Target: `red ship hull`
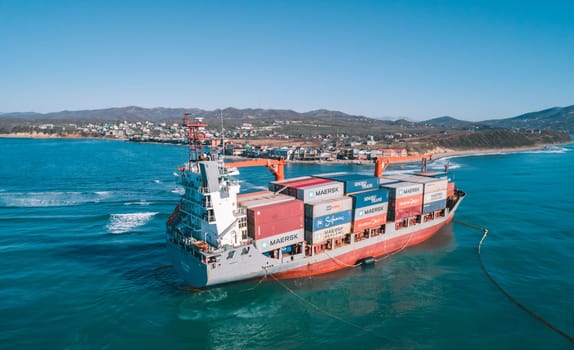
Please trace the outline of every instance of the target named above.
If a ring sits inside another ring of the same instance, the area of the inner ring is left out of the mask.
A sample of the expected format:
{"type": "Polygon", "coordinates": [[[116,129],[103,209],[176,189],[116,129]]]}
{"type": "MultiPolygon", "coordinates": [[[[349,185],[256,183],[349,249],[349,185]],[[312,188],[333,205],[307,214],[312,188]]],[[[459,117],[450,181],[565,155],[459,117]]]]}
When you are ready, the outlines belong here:
{"type": "Polygon", "coordinates": [[[443,227],[452,222],[453,216],[450,217],[434,226],[423,229],[391,239],[380,242],[343,254],[339,255],[335,258],[325,260],[308,264],[303,267],[296,268],[291,270],[272,274],[276,279],[290,279],[306,277],[332,272],[353,266],[360,260],[369,257],[379,257],[387,255],[410,246],[416,245],[430,238],[434,235],[443,227]]]}

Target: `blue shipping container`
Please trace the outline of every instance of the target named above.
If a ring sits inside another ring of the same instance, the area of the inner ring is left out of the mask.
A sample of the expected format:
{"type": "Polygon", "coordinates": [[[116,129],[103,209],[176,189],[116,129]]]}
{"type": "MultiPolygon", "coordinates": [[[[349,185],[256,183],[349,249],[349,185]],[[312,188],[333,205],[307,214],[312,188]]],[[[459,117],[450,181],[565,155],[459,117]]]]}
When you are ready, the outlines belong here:
{"type": "Polygon", "coordinates": [[[375,190],[357,193],[352,194],[349,196],[353,198],[353,207],[356,209],[374,205],[376,204],[383,203],[388,201],[388,190],[380,188],[375,190]]]}
{"type": "Polygon", "coordinates": [[[305,218],[305,229],[308,231],[314,231],[332,227],[351,222],[352,210],[327,215],[314,218],[305,218]]]}
{"type": "Polygon", "coordinates": [[[379,187],[379,179],[376,177],[368,175],[355,174],[349,173],[351,174],[346,174],[324,175],[326,176],[319,175],[319,177],[336,181],[343,182],[345,187],[344,190],[345,194],[375,189],[379,187]]]}
{"type": "Polygon", "coordinates": [[[444,209],[446,206],[446,199],[442,200],[426,203],[424,204],[422,209],[422,213],[425,214],[439,210],[444,209]]]}

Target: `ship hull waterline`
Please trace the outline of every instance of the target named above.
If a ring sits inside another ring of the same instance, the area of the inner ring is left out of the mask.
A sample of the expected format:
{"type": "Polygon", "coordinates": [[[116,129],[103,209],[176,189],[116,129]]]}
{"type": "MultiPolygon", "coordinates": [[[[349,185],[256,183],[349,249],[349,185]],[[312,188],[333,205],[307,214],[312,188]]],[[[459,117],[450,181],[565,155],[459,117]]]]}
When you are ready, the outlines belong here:
{"type": "Polygon", "coordinates": [[[388,232],[383,234],[311,256],[307,256],[303,253],[284,259],[269,258],[258,251],[253,245],[248,247],[246,255],[246,246],[224,252],[220,262],[212,264],[207,264],[201,261],[178,244],[168,241],[168,253],[178,273],[190,287],[200,289],[229,283],[253,280],[269,277],[276,279],[293,279],[302,278],[325,274],[355,266],[362,259],[371,257],[378,258],[421,243],[432,237],[444,227],[452,222],[455,212],[463,197],[461,197],[446,216],[424,224],[420,224],[399,230],[394,230],[394,223],[387,222],[388,232]],[[233,257],[230,261],[229,256],[233,257]]]}

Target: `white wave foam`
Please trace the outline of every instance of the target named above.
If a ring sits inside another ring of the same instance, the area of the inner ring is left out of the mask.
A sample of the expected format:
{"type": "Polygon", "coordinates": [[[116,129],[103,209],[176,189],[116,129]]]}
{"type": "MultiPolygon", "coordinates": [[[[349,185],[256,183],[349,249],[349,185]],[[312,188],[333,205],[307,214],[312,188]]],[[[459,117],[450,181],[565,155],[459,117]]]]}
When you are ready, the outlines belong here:
{"type": "Polygon", "coordinates": [[[145,200],[139,200],[141,201],[129,202],[124,203],[125,206],[139,205],[142,206],[148,206],[152,203],[145,200]]]}
{"type": "Polygon", "coordinates": [[[548,146],[550,147],[545,147],[544,149],[521,152],[523,153],[544,154],[562,154],[571,151],[571,150],[572,149],[563,147],[557,146],[548,146]]]}
{"type": "Polygon", "coordinates": [[[113,234],[119,234],[131,231],[135,228],[145,225],[153,216],[157,214],[157,212],[145,212],[141,213],[115,214],[110,214],[110,221],[107,227],[108,231],[113,234]]]}
{"type": "Polygon", "coordinates": [[[458,163],[454,162],[451,158],[445,157],[446,158],[441,158],[433,161],[428,165],[428,169],[440,171],[444,171],[445,165],[449,164],[448,165],[448,169],[457,169],[461,167],[462,166],[458,163]]]}
{"type": "Polygon", "coordinates": [[[279,309],[274,305],[265,305],[252,303],[236,310],[233,314],[236,317],[245,319],[258,318],[264,318],[276,313],[279,309]]]}
{"type": "Polygon", "coordinates": [[[185,193],[185,189],[182,187],[179,187],[172,189],[171,192],[179,195],[183,195],[185,193]]]}
{"type": "Polygon", "coordinates": [[[105,192],[95,192],[91,193],[81,192],[2,192],[0,195],[0,204],[9,207],[44,207],[67,206],[73,206],[88,203],[96,203],[109,196],[109,193],[105,192]]]}

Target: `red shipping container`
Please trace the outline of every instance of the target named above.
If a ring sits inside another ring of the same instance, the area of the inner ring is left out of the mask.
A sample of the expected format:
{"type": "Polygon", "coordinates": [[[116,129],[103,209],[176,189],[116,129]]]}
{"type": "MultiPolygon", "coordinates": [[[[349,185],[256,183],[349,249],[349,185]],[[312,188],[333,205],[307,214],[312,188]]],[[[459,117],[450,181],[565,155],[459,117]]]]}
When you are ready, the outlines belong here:
{"type": "Polygon", "coordinates": [[[423,196],[424,195],[421,194],[417,195],[405,197],[394,199],[389,199],[389,209],[392,210],[401,210],[404,208],[418,207],[420,208],[422,206],[423,196]]]}
{"type": "Polygon", "coordinates": [[[287,189],[282,192],[282,193],[295,197],[297,196],[297,189],[315,185],[327,182],[330,182],[330,180],[323,179],[319,178],[309,178],[311,179],[307,179],[295,182],[289,184],[287,189]]]}
{"type": "Polygon", "coordinates": [[[327,179],[315,178],[314,180],[308,181],[302,183],[298,183],[294,185],[290,186],[297,189],[321,184],[326,183],[332,182],[332,181],[327,179]]]}
{"type": "Polygon", "coordinates": [[[395,221],[408,217],[417,216],[422,214],[422,207],[420,206],[416,206],[412,207],[408,207],[396,210],[389,210],[388,216],[390,221],[391,220],[395,221]]]}
{"type": "Polygon", "coordinates": [[[274,192],[278,191],[282,188],[291,185],[289,184],[294,184],[298,182],[301,182],[306,180],[313,179],[311,176],[305,176],[301,177],[289,179],[276,181],[269,182],[269,189],[274,192]]]}
{"type": "Polygon", "coordinates": [[[352,228],[353,232],[361,232],[366,229],[379,227],[380,226],[386,223],[387,219],[387,213],[384,214],[370,217],[369,217],[354,221],[353,224],[352,228]]]}
{"type": "Polygon", "coordinates": [[[452,197],[454,196],[455,190],[455,183],[453,182],[449,182],[447,186],[447,198],[452,197]]]}
{"type": "Polygon", "coordinates": [[[307,183],[317,181],[318,179],[319,178],[309,177],[308,178],[304,178],[298,179],[291,181],[287,181],[286,183],[282,183],[282,186],[293,187],[307,183]]]}
{"type": "Polygon", "coordinates": [[[257,240],[274,236],[297,230],[304,228],[304,219],[302,215],[301,216],[278,220],[274,220],[270,222],[266,222],[253,224],[252,222],[248,223],[248,229],[249,235],[253,238],[257,240]]]}
{"type": "Polygon", "coordinates": [[[294,199],[289,201],[260,206],[247,209],[247,214],[248,222],[251,221],[255,223],[266,223],[275,220],[279,220],[299,216],[304,217],[304,206],[303,201],[294,199]]]}

